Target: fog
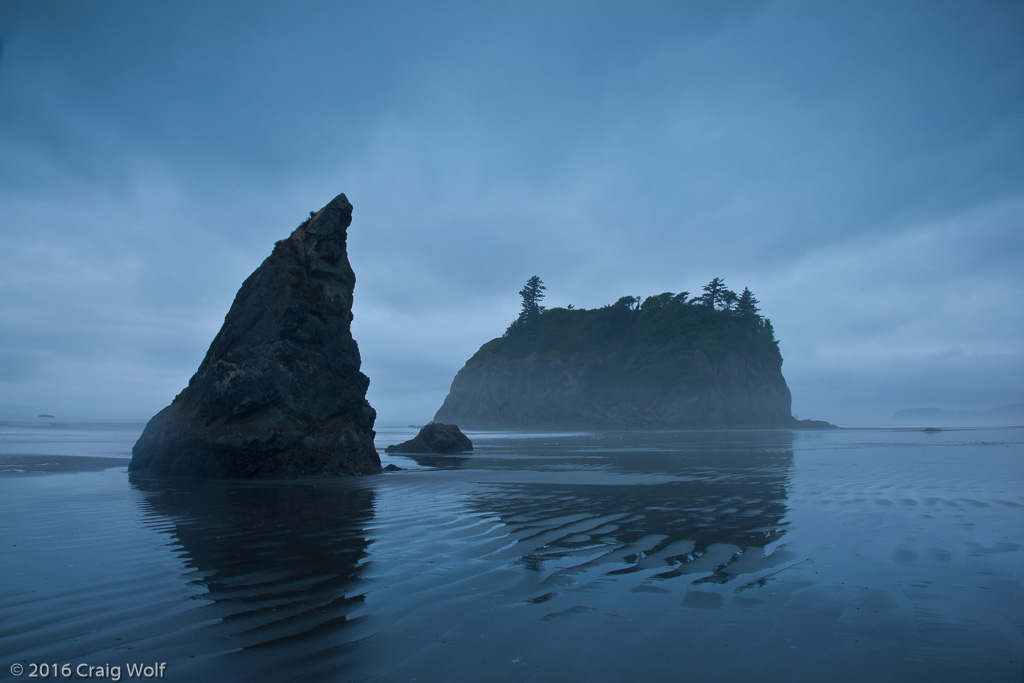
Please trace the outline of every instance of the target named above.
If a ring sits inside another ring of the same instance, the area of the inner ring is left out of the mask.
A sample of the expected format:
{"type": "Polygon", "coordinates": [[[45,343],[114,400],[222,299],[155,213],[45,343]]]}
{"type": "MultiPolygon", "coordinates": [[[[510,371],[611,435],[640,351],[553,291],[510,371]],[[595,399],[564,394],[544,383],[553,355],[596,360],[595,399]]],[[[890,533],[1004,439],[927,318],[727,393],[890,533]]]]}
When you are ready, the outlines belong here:
{"type": "Polygon", "coordinates": [[[146,419],[168,403],[194,373],[242,281],[308,213],[345,191],[355,208],[348,253],[357,277],[353,329],[380,424],[424,422],[438,409],[456,372],[480,345],[503,332],[519,310],[517,292],[532,274],[545,280],[549,306],[597,307],[631,295],[698,289],[716,275],[737,291],[750,286],[777,331],[795,416],[847,424],[890,424],[896,410],[924,407],[977,412],[1024,401],[1024,263],[1024,3],[917,2],[871,6],[772,1],[732,3],[727,7],[647,3],[628,11],[615,2],[428,7],[415,3],[99,3],[7,1],[0,8],[0,298],[0,418],[38,415],[146,419]]]}

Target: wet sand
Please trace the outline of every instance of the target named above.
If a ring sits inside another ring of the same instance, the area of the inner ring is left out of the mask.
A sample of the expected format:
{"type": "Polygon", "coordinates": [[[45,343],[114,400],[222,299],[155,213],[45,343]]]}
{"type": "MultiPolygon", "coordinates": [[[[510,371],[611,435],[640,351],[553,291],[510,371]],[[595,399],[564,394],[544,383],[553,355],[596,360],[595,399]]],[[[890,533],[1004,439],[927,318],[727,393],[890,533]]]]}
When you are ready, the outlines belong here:
{"type": "Polygon", "coordinates": [[[0,454],[0,476],[34,475],[60,473],[87,472],[127,466],[131,459],[118,457],[76,456],[36,454],[0,454]]]}
{"type": "MultiPolygon", "coordinates": [[[[705,680],[824,681],[1021,681],[1024,649],[1024,431],[970,430],[933,434],[878,430],[816,433],[754,432],[470,434],[478,448],[470,458],[384,457],[407,470],[363,479],[284,482],[128,482],[124,468],[1,477],[0,664],[52,661],[90,664],[167,661],[169,680],[538,681],[705,680]]],[[[378,447],[406,439],[402,430],[380,431],[378,447]]]]}

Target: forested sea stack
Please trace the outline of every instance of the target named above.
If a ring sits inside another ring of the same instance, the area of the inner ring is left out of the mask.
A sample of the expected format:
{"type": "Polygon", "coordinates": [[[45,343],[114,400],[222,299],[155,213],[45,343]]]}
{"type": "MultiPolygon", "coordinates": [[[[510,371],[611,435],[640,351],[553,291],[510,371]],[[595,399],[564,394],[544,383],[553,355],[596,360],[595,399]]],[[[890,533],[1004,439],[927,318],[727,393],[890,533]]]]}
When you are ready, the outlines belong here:
{"type": "Polygon", "coordinates": [[[737,296],[717,277],[699,295],[665,293],[643,299],[628,296],[600,309],[546,308],[540,305],[546,287],[534,276],[519,294],[523,297],[522,313],[501,337],[484,344],[456,375],[448,395],[434,419],[473,429],[532,428],[733,428],[796,426],[791,413],[791,395],[781,371],[782,359],[770,320],[759,315],[758,301],[747,288],[737,296]]]}
{"type": "Polygon", "coordinates": [[[351,223],[352,206],[342,193],[295,229],[287,239],[277,242],[270,256],[245,280],[197,372],[173,402],[151,419],[134,448],[128,472],[138,476],[192,476],[238,478],[272,478],[329,475],[352,475],[380,472],[380,461],[373,444],[375,413],[365,398],[369,380],[360,370],[360,354],[350,331],[355,278],[346,253],[347,229],[351,223]]]}

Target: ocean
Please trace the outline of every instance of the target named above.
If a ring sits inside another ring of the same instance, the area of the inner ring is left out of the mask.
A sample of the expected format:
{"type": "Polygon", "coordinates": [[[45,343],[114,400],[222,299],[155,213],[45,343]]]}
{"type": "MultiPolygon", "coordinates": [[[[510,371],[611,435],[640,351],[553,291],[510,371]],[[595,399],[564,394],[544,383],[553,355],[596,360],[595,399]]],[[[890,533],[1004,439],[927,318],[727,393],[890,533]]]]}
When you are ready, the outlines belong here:
{"type": "Polygon", "coordinates": [[[405,469],[370,477],[269,482],[128,481],[126,464],[143,424],[42,421],[0,422],[0,671],[51,678],[321,681],[1022,681],[1024,662],[1024,429],[865,429],[826,431],[468,432],[476,448],[468,457],[384,455],[383,447],[411,438],[415,428],[380,428],[376,440],[383,461],[405,469]]]}

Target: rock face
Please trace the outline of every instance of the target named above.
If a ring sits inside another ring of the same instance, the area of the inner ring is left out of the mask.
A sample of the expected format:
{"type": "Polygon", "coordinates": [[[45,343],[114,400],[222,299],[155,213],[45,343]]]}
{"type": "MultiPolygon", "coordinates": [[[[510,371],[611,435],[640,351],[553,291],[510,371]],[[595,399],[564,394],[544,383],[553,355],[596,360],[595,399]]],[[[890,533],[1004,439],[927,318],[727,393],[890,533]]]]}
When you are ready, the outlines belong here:
{"type": "Polygon", "coordinates": [[[475,356],[457,373],[448,395],[433,419],[458,422],[475,429],[552,428],[628,429],[633,428],[733,428],[795,426],[791,413],[791,396],[779,367],[765,364],[758,358],[730,352],[713,363],[701,349],[691,351],[693,364],[707,370],[709,382],[648,385],[616,370],[626,364],[623,358],[610,355],[548,351],[510,359],[489,351],[475,356]]]}
{"type": "Polygon", "coordinates": [[[129,470],[133,476],[190,476],[236,478],[275,478],[328,475],[353,475],[380,472],[380,461],[373,444],[375,412],[365,399],[369,379],[359,371],[361,359],[350,329],[355,278],[347,257],[346,240],[353,207],[342,193],[274,246],[273,252],[244,282],[197,372],[173,402],[151,419],[134,448],[129,470]]]}
{"type": "Polygon", "coordinates": [[[473,451],[472,441],[454,424],[445,424],[434,422],[423,427],[415,438],[400,444],[387,446],[386,452],[425,454],[446,454],[473,451]]]}
{"type": "Polygon", "coordinates": [[[628,310],[617,305],[593,310],[547,310],[529,325],[485,344],[456,375],[447,398],[434,417],[435,421],[455,422],[473,429],[539,428],[637,429],[797,427],[791,413],[791,395],[781,371],[782,358],[770,327],[757,319],[743,320],[727,312],[692,306],[646,310],[628,310]]]}

